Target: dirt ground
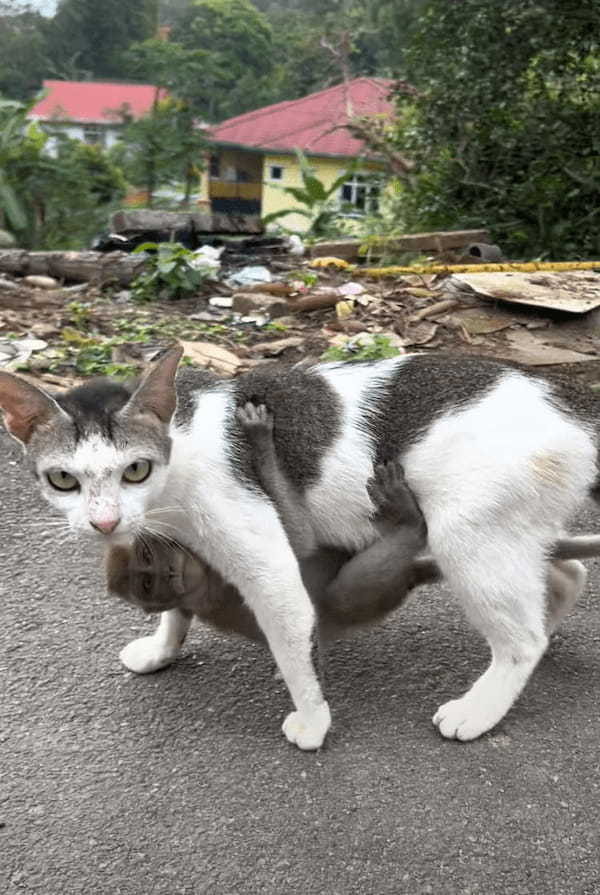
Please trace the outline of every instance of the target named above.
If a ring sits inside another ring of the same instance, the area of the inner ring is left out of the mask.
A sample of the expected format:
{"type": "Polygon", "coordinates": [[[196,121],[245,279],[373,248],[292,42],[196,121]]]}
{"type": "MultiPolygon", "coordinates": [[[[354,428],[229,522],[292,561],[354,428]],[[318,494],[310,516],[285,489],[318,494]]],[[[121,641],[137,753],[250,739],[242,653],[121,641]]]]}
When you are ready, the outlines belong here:
{"type": "MultiPolygon", "coordinates": [[[[334,267],[313,269],[306,260],[267,255],[246,260],[269,267],[272,282],[247,288],[228,286],[224,281],[243,266],[243,259],[224,267],[217,278],[207,280],[191,299],[135,303],[129,289],[81,284],[59,284],[50,289],[35,288],[24,279],[0,275],[0,363],[2,367],[2,345],[12,341],[14,354],[21,339],[37,339],[37,346],[21,366],[10,366],[45,380],[49,385],[64,386],[90,375],[136,372],[151,351],[176,339],[183,341],[189,361],[208,366],[225,375],[235,375],[257,364],[308,360],[382,356],[381,352],[446,351],[488,355],[562,374],[592,386],[600,383],[600,309],[580,314],[489,300],[451,288],[451,278],[423,274],[371,280],[334,267]],[[294,310],[308,299],[328,305],[317,310],[294,310]],[[240,291],[245,297],[244,311],[235,313],[240,291]]],[[[588,278],[598,283],[600,277],[592,272],[588,278]]]]}

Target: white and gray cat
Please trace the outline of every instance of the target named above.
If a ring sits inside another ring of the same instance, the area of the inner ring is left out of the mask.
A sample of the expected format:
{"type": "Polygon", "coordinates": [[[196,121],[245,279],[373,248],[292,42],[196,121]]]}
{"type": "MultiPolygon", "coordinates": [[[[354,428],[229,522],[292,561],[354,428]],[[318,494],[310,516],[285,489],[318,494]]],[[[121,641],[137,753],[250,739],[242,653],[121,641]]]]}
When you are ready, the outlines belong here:
{"type": "MultiPolygon", "coordinates": [[[[321,746],[331,722],[313,662],[315,612],[279,513],[257,478],[252,448],[236,412],[249,401],[270,407],[274,417],[273,437],[278,464],[301,502],[312,547],[333,548],[354,556],[379,551],[387,530],[376,516],[367,485],[376,464],[399,458],[426,522],[428,549],[476,628],[487,638],[493,656],[490,666],[465,695],[443,705],[433,718],[443,736],[469,741],[493,727],[509,710],[547,646],[548,634],[585,586],[585,570],[578,562],[551,560],[552,547],[562,538],[569,519],[590,493],[598,496],[598,435],[583,409],[570,407],[550,384],[499,363],[481,359],[415,355],[372,364],[330,365],[256,371],[233,381],[220,381],[199,371],[184,370],[175,381],[180,349],[166,352],[134,391],[110,382],[79,387],[54,398],[12,374],[0,373],[0,402],[8,430],[26,446],[26,455],[46,497],[66,515],[72,527],[111,546],[130,545],[140,532],[174,540],[198,555],[239,591],[273,652],[296,707],[282,725],[286,737],[304,750],[321,746]]],[[[189,626],[189,613],[174,609],[164,612],[156,634],[130,643],[120,654],[126,667],[143,674],[169,664],[176,656],[189,626]]],[[[564,556],[588,555],[599,547],[600,538],[563,540],[564,556]]]]}

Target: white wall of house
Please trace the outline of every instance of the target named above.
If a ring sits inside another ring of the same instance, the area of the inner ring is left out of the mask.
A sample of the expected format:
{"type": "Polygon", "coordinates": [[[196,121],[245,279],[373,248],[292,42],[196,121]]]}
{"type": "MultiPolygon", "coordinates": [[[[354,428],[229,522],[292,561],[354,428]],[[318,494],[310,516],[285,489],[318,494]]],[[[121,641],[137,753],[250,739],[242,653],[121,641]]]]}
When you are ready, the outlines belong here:
{"type": "Polygon", "coordinates": [[[70,138],[91,144],[99,143],[105,150],[111,148],[119,139],[121,127],[113,125],[95,124],[87,124],[37,121],[40,125],[50,136],[46,146],[46,151],[52,155],[56,154],[57,137],[51,135],[60,133],[70,138]]]}

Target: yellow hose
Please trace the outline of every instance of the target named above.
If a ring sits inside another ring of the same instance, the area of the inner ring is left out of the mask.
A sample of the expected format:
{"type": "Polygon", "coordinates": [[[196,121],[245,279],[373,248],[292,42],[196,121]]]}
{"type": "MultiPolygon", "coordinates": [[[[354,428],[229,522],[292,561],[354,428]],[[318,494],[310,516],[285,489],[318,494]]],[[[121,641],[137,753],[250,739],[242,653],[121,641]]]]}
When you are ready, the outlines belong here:
{"type": "Polygon", "coordinates": [[[474,273],[493,272],[526,272],[549,271],[584,270],[600,269],[600,261],[562,262],[536,262],[460,265],[429,265],[395,266],[375,268],[365,268],[350,264],[342,259],[329,257],[315,259],[309,263],[311,268],[322,268],[333,266],[339,269],[351,271],[355,276],[362,276],[376,278],[380,278],[414,274],[422,275],[427,274],[474,273]]]}

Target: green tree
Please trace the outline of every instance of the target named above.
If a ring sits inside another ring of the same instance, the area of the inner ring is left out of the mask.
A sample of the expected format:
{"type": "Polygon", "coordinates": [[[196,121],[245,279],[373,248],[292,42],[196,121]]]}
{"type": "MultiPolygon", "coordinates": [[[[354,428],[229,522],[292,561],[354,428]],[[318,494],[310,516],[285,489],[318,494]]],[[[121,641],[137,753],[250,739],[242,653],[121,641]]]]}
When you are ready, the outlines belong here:
{"type": "Polygon", "coordinates": [[[148,206],[154,205],[154,194],[161,185],[184,181],[186,186],[183,204],[188,204],[193,178],[199,174],[203,149],[206,145],[204,133],[195,127],[190,115],[189,106],[173,97],[156,100],[150,112],[137,119],[128,121],[119,142],[110,152],[111,158],[122,166],[129,182],[146,190],[148,206]]]}
{"type": "Polygon", "coordinates": [[[120,59],[132,42],[145,40],[155,35],[158,22],[158,0],[105,0],[101,3],[96,0],[59,0],[57,11],[51,23],[49,36],[50,50],[55,72],[60,76],[61,71],[66,70],[63,76],[72,77],[75,73],[74,64],[83,71],[90,72],[94,78],[119,78],[124,70],[120,59]]]}
{"type": "MultiPolygon", "coordinates": [[[[184,182],[184,192],[183,205],[188,206],[193,183],[199,173],[203,151],[207,145],[205,134],[195,114],[196,85],[202,82],[206,66],[206,50],[188,50],[178,44],[158,39],[153,39],[131,46],[125,58],[131,73],[143,78],[152,78],[154,83],[167,91],[171,102],[167,105],[155,106],[151,114],[158,131],[154,136],[149,132],[145,135],[146,123],[137,128],[129,129],[124,136],[125,142],[133,142],[138,148],[133,152],[135,158],[141,151],[149,161],[155,153],[163,155],[160,145],[166,145],[168,157],[160,162],[162,174],[167,180],[174,179],[184,182]]],[[[150,195],[154,192],[158,170],[157,165],[151,164],[144,168],[150,195]]]]}
{"type": "Polygon", "coordinates": [[[400,98],[405,124],[397,137],[400,147],[418,164],[414,187],[403,195],[403,211],[409,224],[418,229],[488,225],[510,254],[559,258],[592,256],[600,251],[600,63],[596,41],[600,28],[600,5],[594,0],[580,0],[576,8],[557,0],[517,0],[495,5],[474,0],[450,3],[444,0],[430,0],[406,62],[409,79],[421,91],[417,97],[400,98]]]}
{"type": "Polygon", "coordinates": [[[5,2],[0,2],[0,94],[19,100],[28,99],[41,85],[42,81],[48,70],[47,43],[48,21],[37,13],[26,7],[16,11],[5,2]]]}
{"type": "Polygon", "coordinates": [[[27,121],[27,113],[32,105],[0,100],[0,217],[3,223],[16,237],[20,245],[29,248],[74,248],[86,245],[107,214],[111,203],[121,197],[126,187],[121,172],[109,162],[100,149],[66,139],[60,140],[55,157],[46,152],[48,137],[37,124],[27,121]]]}
{"type": "Polygon", "coordinates": [[[247,0],[195,0],[170,34],[170,40],[187,50],[204,52],[204,76],[196,82],[193,100],[196,112],[212,123],[256,106],[256,88],[273,69],[272,30],[266,18],[247,0]]]}

